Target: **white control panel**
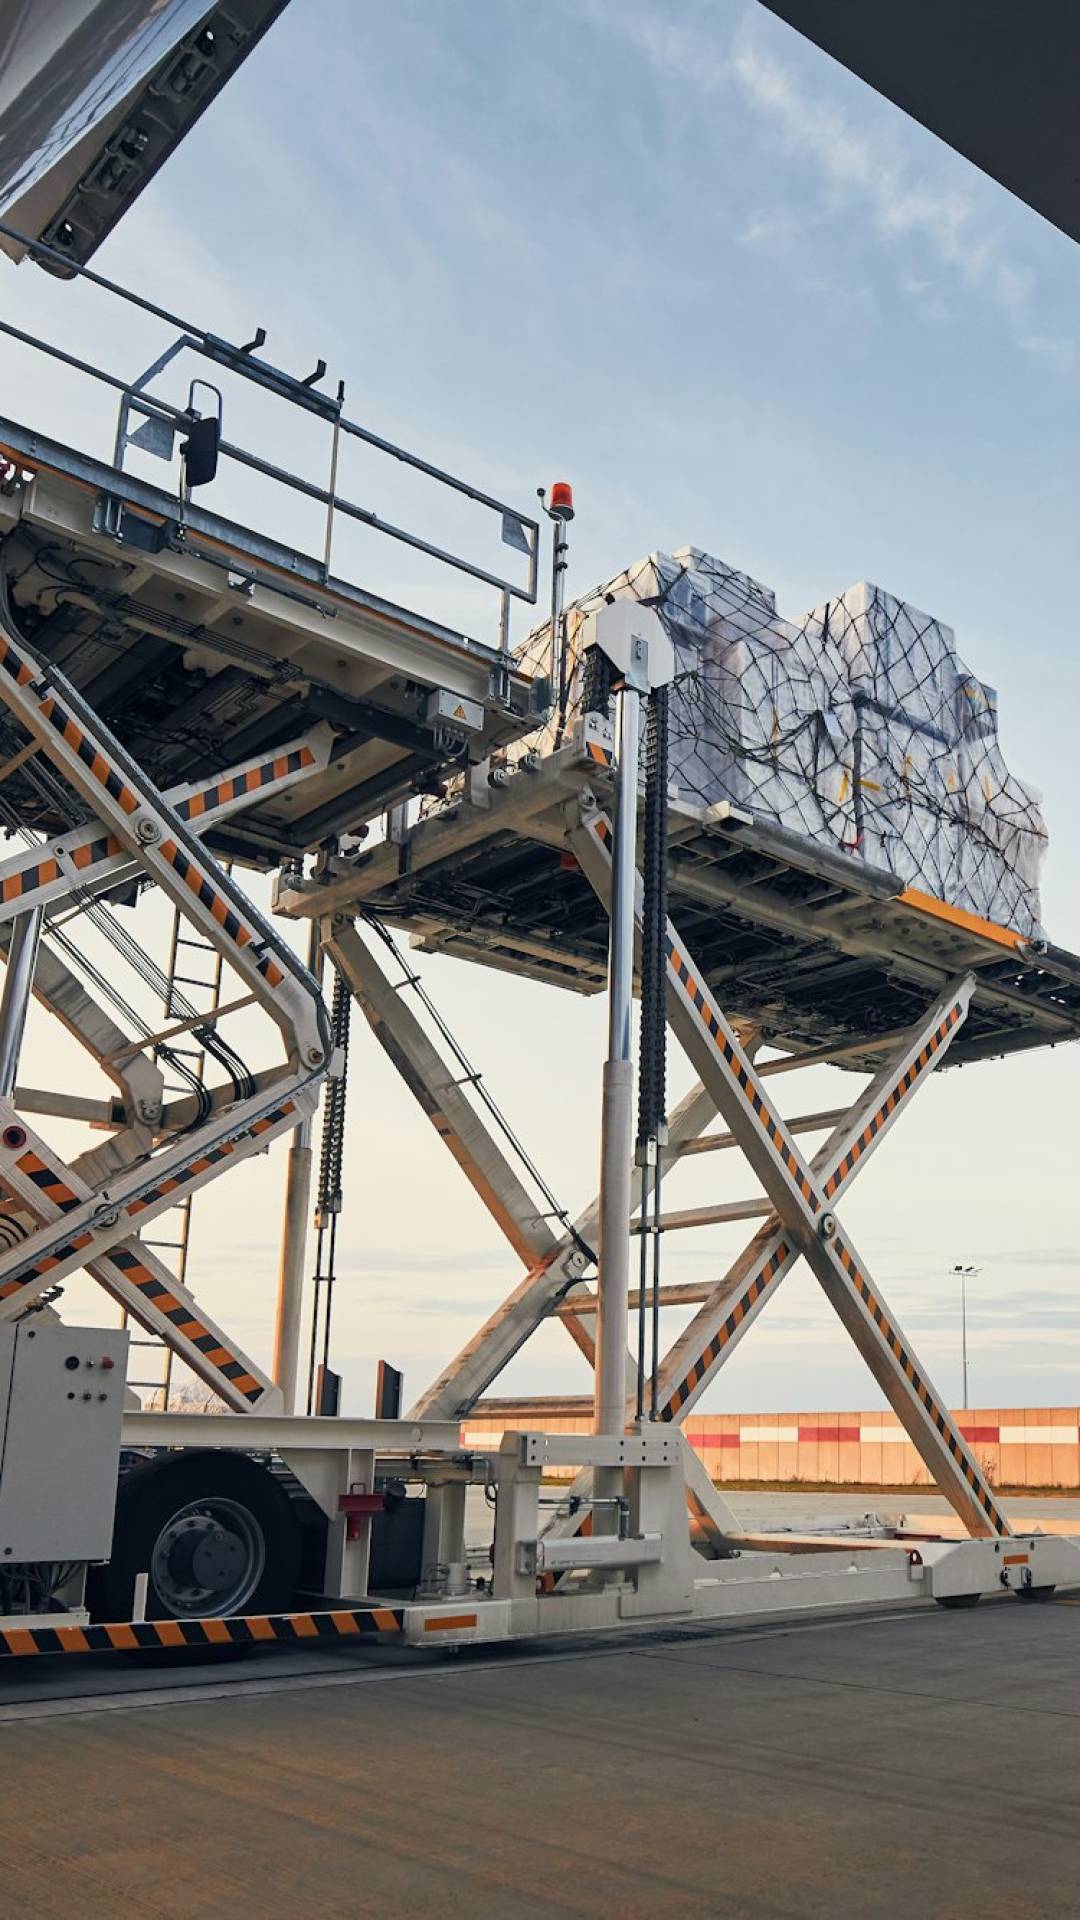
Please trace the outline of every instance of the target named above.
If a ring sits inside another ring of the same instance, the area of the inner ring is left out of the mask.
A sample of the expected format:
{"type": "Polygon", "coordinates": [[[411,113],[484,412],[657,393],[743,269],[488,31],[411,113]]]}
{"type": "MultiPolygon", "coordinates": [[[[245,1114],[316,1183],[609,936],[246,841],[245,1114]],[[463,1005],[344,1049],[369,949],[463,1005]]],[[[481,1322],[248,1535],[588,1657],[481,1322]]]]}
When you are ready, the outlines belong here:
{"type": "Polygon", "coordinates": [[[15,1323],[0,1324],[0,1563],[107,1559],[111,1549],[129,1335],[122,1330],[65,1326],[40,1314],[15,1323]]]}

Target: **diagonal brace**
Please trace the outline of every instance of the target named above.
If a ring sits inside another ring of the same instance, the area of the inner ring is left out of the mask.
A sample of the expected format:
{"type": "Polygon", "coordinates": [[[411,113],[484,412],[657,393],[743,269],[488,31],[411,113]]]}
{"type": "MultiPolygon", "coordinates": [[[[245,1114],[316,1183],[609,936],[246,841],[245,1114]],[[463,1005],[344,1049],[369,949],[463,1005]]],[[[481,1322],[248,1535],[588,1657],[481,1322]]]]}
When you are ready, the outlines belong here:
{"type": "MultiPolygon", "coordinates": [[[[917,1363],[909,1343],[871,1281],[868,1270],[834,1216],[822,1182],[807,1166],[676,929],[668,922],[666,943],[668,1015],[672,1028],[760,1180],[796,1250],[804,1256],[938,1486],[973,1535],[1007,1535],[1012,1529],[942,1400],[917,1363]]],[[[584,871],[603,899],[610,867],[611,827],[606,815],[592,808],[570,838],[584,871]]]]}
{"type": "MultiPolygon", "coordinates": [[[[663,1362],[657,1389],[661,1419],[683,1420],[800,1257],[774,1213],[759,1229],[675,1341],[663,1362]]],[[[944,1054],[963,1023],[975,984],[970,975],[946,991],[897,1056],[878,1072],[811,1161],[811,1171],[832,1203],[845,1191],[944,1054]]]]}

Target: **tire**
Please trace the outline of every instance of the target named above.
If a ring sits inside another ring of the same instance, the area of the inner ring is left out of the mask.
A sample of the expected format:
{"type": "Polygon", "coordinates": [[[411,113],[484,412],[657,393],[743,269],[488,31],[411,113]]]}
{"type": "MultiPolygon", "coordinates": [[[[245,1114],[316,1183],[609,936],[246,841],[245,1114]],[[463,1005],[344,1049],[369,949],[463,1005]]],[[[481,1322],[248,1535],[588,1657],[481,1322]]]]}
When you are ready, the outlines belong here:
{"type": "Polygon", "coordinates": [[[936,1597],[936,1603],[942,1608],[952,1610],[965,1610],[973,1608],[978,1605],[981,1597],[980,1593],[967,1593],[949,1596],[936,1597]]]}
{"type": "Polygon", "coordinates": [[[1017,1596],[1024,1602],[1028,1604],[1046,1603],[1052,1600],[1056,1591],[1056,1585],[1051,1583],[1037,1586],[1022,1587],[1017,1590],[1017,1596]]]}
{"type": "Polygon", "coordinates": [[[288,1496],[264,1466],[242,1454],[203,1449],[162,1455],[128,1472],[119,1483],[112,1557],[106,1565],[90,1570],[88,1604],[94,1621],[119,1622],[132,1618],[136,1575],[148,1572],[147,1618],[215,1618],[232,1613],[272,1613],[288,1610],[298,1585],[301,1546],[300,1527],[288,1496]]]}

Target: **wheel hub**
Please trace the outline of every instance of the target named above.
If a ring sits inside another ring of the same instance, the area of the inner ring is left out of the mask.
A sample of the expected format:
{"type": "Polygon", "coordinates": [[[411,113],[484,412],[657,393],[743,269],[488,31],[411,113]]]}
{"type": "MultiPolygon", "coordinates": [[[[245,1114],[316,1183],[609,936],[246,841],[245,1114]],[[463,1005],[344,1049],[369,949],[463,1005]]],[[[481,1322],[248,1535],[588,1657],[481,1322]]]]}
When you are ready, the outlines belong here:
{"type": "Polygon", "coordinates": [[[168,1547],[167,1560],[170,1576],[183,1587],[197,1586],[210,1593],[220,1594],[233,1585],[244,1566],[246,1556],[244,1544],[235,1533],[228,1531],[208,1516],[192,1516],[179,1524],[168,1547]]]}
{"type": "Polygon", "coordinates": [[[150,1569],[154,1591],[169,1613],[178,1618],[240,1613],[250,1601],[262,1577],[266,1561],[266,1547],[261,1528],[250,1511],[239,1502],[216,1496],[192,1503],[178,1511],[161,1527],[152,1552],[150,1569]]]}

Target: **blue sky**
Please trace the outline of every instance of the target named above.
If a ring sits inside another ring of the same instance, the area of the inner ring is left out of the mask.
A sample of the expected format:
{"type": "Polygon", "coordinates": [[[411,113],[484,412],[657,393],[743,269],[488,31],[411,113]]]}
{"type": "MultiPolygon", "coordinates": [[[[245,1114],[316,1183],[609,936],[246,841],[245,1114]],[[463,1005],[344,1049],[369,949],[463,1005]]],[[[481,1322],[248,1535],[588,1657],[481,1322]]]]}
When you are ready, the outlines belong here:
{"type": "MultiPolygon", "coordinates": [[[[1079,256],[1074,246],[758,7],[738,0],[481,0],[297,0],[101,253],[100,267],[239,339],[261,320],[278,363],[305,372],[323,354],[357,418],[528,507],[537,485],[564,476],[575,484],[571,590],[579,593],[652,549],[697,543],[772,585],[789,616],[866,577],[950,622],[970,667],[999,688],[1003,745],[1014,769],[1043,789],[1051,836],[1043,915],[1055,941],[1080,949],[1075,732],[1080,680],[1074,636],[1079,256]]],[[[943,1269],[959,1259],[983,1266],[973,1294],[972,1380],[981,1404],[1076,1403],[1080,1349],[1071,1112],[1080,1056],[1068,1051],[941,1076],[853,1190],[844,1216],[946,1395],[958,1388],[956,1303],[943,1269]]],[[[360,1408],[378,1352],[404,1363],[415,1388],[517,1277],[494,1232],[371,1048],[357,1048],[338,1356],[360,1408]]],[[[581,1205],[594,1182],[601,1008],[441,962],[427,976],[569,1204],[581,1205]]],[[[803,1275],[741,1349],[713,1403],[762,1408],[873,1405],[877,1397],[803,1275]]],[[[207,1299],[268,1349],[275,1232],[272,1185],[263,1165],[202,1202],[207,1299]]],[[[84,293],[0,262],[5,310],[104,352],[118,371],[143,363],[84,293]]],[[[555,1327],[516,1368],[522,1386],[585,1388],[573,1351],[555,1327]]],[[[670,1251],[672,1279],[714,1270],[738,1244],[718,1235],[670,1251]]],[[[431,586],[398,557],[371,557],[372,584],[430,604],[431,586]]],[[[67,401],[27,369],[16,413],[55,424],[67,401]]],[[[487,633],[491,606],[450,588],[440,604],[447,617],[487,633]]],[[[705,1164],[672,1191],[678,1205],[716,1192],[720,1169],[705,1164]]],[[[854,1092],[823,1077],[805,1108],[854,1092]]]]}

